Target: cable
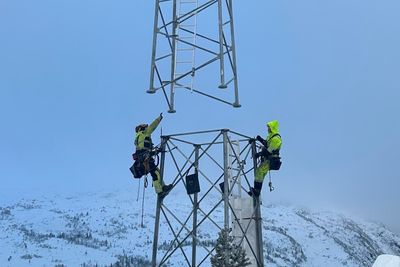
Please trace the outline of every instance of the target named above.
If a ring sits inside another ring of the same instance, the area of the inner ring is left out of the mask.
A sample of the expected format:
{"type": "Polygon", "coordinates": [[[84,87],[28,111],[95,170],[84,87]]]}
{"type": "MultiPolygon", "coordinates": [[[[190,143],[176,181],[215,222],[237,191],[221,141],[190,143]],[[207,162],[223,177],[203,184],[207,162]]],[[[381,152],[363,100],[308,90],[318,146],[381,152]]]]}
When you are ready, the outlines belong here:
{"type": "Polygon", "coordinates": [[[141,227],[144,228],[144,210],[145,194],[145,190],[147,187],[148,182],[147,179],[147,174],[146,176],[143,189],[142,202],[142,207],[141,222],[141,227]]]}
{"type": "Polygon", "coordinates": [[[139,184],[138,188],[137,197],[136,201],[138,202],[139,201],[140,191],[141,183],[141,179],[139,179],[139,184]]]}

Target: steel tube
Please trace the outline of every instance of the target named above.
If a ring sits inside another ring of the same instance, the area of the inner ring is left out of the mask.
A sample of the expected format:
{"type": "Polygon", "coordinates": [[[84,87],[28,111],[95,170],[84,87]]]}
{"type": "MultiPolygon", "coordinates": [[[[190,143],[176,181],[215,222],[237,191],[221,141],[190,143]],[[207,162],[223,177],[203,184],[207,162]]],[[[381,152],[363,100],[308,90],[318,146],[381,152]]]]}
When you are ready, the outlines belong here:
{"type": "Polygon", "coordinates": [[[155,66],[156,50],[157,44],[158,24],[159,4],[160,0],[156,0],[155,5],[155,14],[154,18],[153,35],[152,54],[151,68],[150,75],[150,85],[148,91],[147,89],[147,93],[155,93],[154,86],[154,82],[155,66]]]}
{"type": "MultiPolygon", "coordinates": [[[[193,212],[193,230],[192,249],[192,266],[196,266],[196,256],[197,228],[197,217],[198,197],[198,193],[195,193],[194,195],[193,212]]],[[[195,169],[195,172],[198,176],[199,160],[199,151],[200,147],[196,145],[195,148],[195,161],[194,165],[195,169]]]]}
{"type": "MultiPolygon", "coordinates": [[[[257,236],[257,251],[259,266],[257,267],[263,267],[264,265],[263,249],[262,230],[262,223],[260,206],[260,202],[261,194],[260,197],[256,198],[257,197],[253,197],[253,204],[255,211],[256,236],[257,236]]],[[[256,143],[254,139],[251,144],[252,148],[252,153],[254,168],[254,180],[256,176],[257,164],[257,160],[255,156],[256,152],[257,154],[256,143]]]]}
{"type": "MultiPolygon", "coordinates": [[[[160,199],[157,195],[156,219],[155,217],[155,221],[154,236],[153,242],[152,261],[152,267],[156,267],[157,262],[158,240],[159,228],[160,218],[160,214],[162,199],[160,199]]],[[[162,137],[161,148],[160,171],[160,181],[162,185],[163,183],[164,168],[165,162],[165,149],[167,141],[167,139],[162,137]]]]}
{"type": "MultiPolygon", "coordinates": [[[[176,0],[173,0],[173,13],[172,34],[172,46],[171,67],[171,81],[175,80],[176,62],[176,31],[178,23],[177,18],[177,11],[176,0]]],[[[174,108],[174,97],[175,91],[174,87],[175,83],[171,82],[170,87],[170,98],[169,102],[170,104],[168,112],[170,113],[174,113],[176,112],[174,108]]]]}
{"type": "Polygon", "coordinates": [[[218,14],[219,34],[219,50],[220,70],[220,83],[219,87],[222,88],[226,88],[225,82],[224,59],[224,40],[223,35],[224,37],[223,28],[223,21],[222,4],[222,0],[218,0],[218,14]]]}
{"type": "Polygon", "coordinates": [[[238,85],[237,69],[236,58],[236,47],[235,42],[234,23],[233,8],[232,4],[232,0],[229,0],[228,11],[229,11],[230,19],[231,42],[232,57],[233,65],[234,83],[235,98],[235,102],[233,103],[233,107],[241,107],[241,106],[239,102],[238,85]]]}
{"type": "MultiPolygon", "coordinates": [[[[224,228],[228,233],[229,235],[229,189],[228,160],[228,131],[226,130],[222,130],[223,138],[223,148],[224,170],[224,192],[223,196],[224,202],[224,228]]],[[[225,262],[226,266],[229,266],[229,252],[226,248],[225,255],[225,262]]]]}

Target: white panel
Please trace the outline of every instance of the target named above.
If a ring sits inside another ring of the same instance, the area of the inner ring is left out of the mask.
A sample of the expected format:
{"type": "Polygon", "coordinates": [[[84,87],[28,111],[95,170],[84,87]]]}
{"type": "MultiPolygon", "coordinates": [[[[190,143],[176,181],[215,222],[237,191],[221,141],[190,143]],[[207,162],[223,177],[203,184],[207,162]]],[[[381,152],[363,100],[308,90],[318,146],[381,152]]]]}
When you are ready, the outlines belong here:
{"type": "Polygon", "coordinates": [[[380,255],[377,259],[373,265],[373,267],[400,267],[400,257],[386,254],[387,255],[380,255]]]}
{"type": "Polygon", "coordinates": [[[251,267],[257,267],[257,263],[252,251],[251,252],[251,247],[256,254],[257,248],[256,250],[257,241],[255,219],[251,220],[253,215],[254,210],[253,205],[253,199],[249,197],[244,198],[237,198],[231,199],[231,204],[236,215],[238,220],[236,220],[232,213],[231,219],[232,221],[232,235],[235,239],[235,242],[239,243],[243,236],[243,232],[248,228],[246,235],[247,239],[245,238],[243,239],[242,246],[245,250],[247,255],[251,262],[251,267]],[[241,230],[240,226],[242,227],[243,231],[241,230]]]}

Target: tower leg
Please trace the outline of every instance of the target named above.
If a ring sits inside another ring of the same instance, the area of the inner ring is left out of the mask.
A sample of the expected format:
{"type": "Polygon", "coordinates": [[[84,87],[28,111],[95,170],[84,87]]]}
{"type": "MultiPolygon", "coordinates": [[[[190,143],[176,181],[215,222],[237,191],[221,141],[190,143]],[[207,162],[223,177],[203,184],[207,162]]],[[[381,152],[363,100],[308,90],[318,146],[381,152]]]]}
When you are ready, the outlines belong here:
{"type": "MultiPolygon", "coordinates": [[[[223,138],[223,149],[224,169],[224,197],[223,195],[224,201],[224,229],[228,231],[228,235],[229,233],[229,186],[228,161],[229,154],[228,149],[228,134],[227,130],[222,130],[223,138]]],[[[227,262],[226,261],[226,266],[229,266],[229,257],[227,256],[225,258],[227,262]]],[[[230,255],[229,254],[229,251],[225,251],[226,255],[230,255]]]]}
{"type": "Polygon", "coordinates": [[[171,62],[171,70],[170,77],[171,81],[170,88],[170,98],[169,102],[170,104],[168,112],[170,113],[174,113],[176,112],[174,108],[174,103],[175,97],[174,99],[175,93],[175,81],[174,83],[176,68],[176,46],[177,28],[178,24],[177,19],[177,0],[173,0],[173,9],[172,34],[172,40],[171,55],[172,53],[171,62]]]}
{"type": "Polygon", "coordinates": [[[155,222],[154,237],[153,242],[152,261],[152,267],[156,267],[157,265],[157,258],[158,242],[159,224],[160,219],[161,201],[163,200],[159,199],[157,200],[156,215],[155,222]]]}
{"type": "MultiPolygon", "coordinates": [[[[161,206],[163,199],[159,197],[157,197],[156,216],[155,220],[154,233],[153,245],[152,258],[152,267],[156,267],[157,265],[157,260],[158,242],[159,228],[160,220],[160,216],[161,206]]],[[[160,170],[160,181],[162,185],[163,183],[164,168],[165,162],[165,151],[167,139],[166,137],[162,137],[161,148],[160,170]]]]}
{"type": "Polygon", "coordinates": [[[233,11],[232,0],[229,0],[229,4],[228,9],[230,25],[231,37],[232,64],[232,68],[234,83],[235,100],[232,106],[237,108],[241,106],[239,102],[239,101],[237,72],[236,55],[235,35],[234,30],[234,20],[233,11]]]}
{"type": "MultiPolygon", "coordinates": [[[[193,227],[192,246],[192,266],[196,266],[196,256],[197,236],[197,219],[198,199],[198,193],[195,193],[194,195],[193,212],[193,227]]],[[[198,173],[199,163],[199,150],[200,146],[196,145],[195,148],[195,169],[196,173],[198,173]]]]}
{"type": "MultiPolygon", "coordinates": [[[[255,214],[256,234],[257,238],[256,243],[257,241],[256,251],[258,259],[258,261],[261,266],[258,267],[264,267],[263,247],[262,226],[262,222],[260,204],[260,198],[258,197],[253,197],[253,205],[255,210],[255,214]]],[[[257,165],[257,160],[255,156],[256,152],[256,143],[254,139],[251,144],[252,148],[252,153],[254,169],[254,178],[255,176],[257,165]]]]}
{"type": "Polygon", "coordinates": [[[221,89],[227,88],[227,86],[225,82],[225,73],[224,54],[224,40],[223,21],[222,0],[218,0],[218,13],[219,33],[219,47],[220,75],[220,83],[219,88],[223,88],[221,89]]]}
{"type": "Polygon", "coordinates": [[[150,85],[148,91],[147,89],[147,93],[151,93],[151,94],[155,93],[154,84],[154,79],[156,64],[156,56],[157,46],[158,26],[159,8],[159,4],[160,0],[156,0],[155,7],[154,25],[153,34],[152,54],[151,66],[150,77],[150,85]]]}

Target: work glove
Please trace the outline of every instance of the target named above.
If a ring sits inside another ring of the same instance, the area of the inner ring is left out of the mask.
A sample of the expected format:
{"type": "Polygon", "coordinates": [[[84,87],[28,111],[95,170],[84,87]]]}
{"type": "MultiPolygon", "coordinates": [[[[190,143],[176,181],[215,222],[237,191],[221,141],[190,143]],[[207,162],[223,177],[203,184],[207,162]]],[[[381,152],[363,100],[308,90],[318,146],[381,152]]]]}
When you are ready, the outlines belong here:
{"type": "Polygon", "coordinates": [[[259,142],[263,143],[266,141],[259,135],[258,134],[256,138],[259,142]]]}

